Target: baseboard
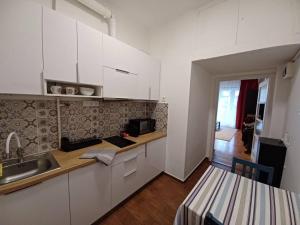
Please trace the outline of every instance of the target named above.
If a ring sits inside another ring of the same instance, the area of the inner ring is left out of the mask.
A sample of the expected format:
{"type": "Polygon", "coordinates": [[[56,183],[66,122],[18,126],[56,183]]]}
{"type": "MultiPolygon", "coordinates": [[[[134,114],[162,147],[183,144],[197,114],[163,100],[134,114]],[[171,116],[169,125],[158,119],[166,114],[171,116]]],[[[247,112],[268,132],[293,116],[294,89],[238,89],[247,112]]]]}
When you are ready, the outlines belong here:
{"type": "Polygon", "coordinates": [[[164,171],[165,174],[181,182],[184,182],[184,180],[180,178],[179,178],[171,173],[170,173],[166,171],[164,171]]]}
{"type": "Polygon", "coordinates": [[[204,162],[204,160],[209,159],[205,156],[192,170],[184,179],[180,178],[179,178],[171,173],[170,173],[166,171],[164,171],[164,173],[181,182],[185,182],[192,174],[199,166],[200,164],[204,162]]]}
{"type": "Polygon", "coordinates": [[[206,161],[207,157],[205,156],[191,171],[184,179],[183,182],[185,182],[192,174],[199,166],[200,164],[204,162],[205,159],[206,161]]]}

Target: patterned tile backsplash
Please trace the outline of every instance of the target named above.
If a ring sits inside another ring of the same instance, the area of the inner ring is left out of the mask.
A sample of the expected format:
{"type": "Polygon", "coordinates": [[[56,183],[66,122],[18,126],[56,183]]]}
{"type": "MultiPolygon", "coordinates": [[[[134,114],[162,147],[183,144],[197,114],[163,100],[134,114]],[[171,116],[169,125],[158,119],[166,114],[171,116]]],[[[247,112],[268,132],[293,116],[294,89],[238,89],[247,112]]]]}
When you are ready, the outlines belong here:
{"type": "MultiPolygon", "coordinates": [[[[83,107],[83,101],[61,101],[62,106],[60,111],[61,117],[61,126],[62,136],[72,139],[87,138],[87,137],[98,136],[103,138],[119,134],[125,127],[129,119],[142,118],[152,118],[156,119],[156,130],[162,130],[166,131],[167,127],[168,105],[164,103],[126,101],[104,101],[100,100],[98,107],[83,107]]],[[[3,156],[5,147],[6,138],[11,131],[16,131],[20,137],[22,146],[26,155],[47,151],[58,148],[57,104],[55,100],[14,100],[0,99],[0,158],[3,156]]],[[[11,148],[14,157],[16,152],[16,143],[13,139],[11,142],[11,148]]]]}

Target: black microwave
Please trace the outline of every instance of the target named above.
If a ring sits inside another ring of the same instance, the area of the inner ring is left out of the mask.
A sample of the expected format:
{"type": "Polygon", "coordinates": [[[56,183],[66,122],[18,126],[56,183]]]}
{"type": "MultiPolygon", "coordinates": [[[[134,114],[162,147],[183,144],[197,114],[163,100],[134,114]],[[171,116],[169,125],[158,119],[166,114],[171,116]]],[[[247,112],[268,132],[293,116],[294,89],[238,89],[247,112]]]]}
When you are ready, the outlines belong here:
{"type": "Polygon", "coordinates": [[[156,131],[155,130],[156,120],[154,119],[133,119],[129,120],[128,128],[128,132],[130,136],[136,137],[140,135],[152,132],[156,131]]]}

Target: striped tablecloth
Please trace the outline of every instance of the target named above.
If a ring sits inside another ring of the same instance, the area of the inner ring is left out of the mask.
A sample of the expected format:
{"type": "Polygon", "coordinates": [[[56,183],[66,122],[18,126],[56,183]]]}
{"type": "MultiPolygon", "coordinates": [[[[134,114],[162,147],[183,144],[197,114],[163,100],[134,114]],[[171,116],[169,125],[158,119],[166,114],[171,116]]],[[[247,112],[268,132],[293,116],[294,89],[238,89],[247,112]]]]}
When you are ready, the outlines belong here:
{"type": "Polygon", "coordinates": [[[235,174],[225,170],[210,166],[195,186],[178,210],[174,224],[179,225],[198,225],[204,224],[204,219],[207,212],[210,211],[214,217],[224,224],[249,225],[300,225],[300,196],[294,193],[285,190],[272,187],[235,174]]]}

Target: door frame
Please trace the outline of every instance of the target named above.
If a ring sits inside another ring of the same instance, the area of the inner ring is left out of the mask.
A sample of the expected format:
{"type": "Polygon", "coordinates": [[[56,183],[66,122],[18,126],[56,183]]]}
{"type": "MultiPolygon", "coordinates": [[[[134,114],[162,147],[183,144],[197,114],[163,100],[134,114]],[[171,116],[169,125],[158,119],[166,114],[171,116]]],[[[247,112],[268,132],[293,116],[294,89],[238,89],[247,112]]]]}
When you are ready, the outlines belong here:
{"type": "Polygon", "coordinates": [[[269,91],[267,100],[266,117],[265,125],[266,135],[270,132],[270,126],[273,101],[273,95],[275,86],[276,74],[276,70],[265,70],[263,71],[259,71],[240,73],[235,74],[217,75],[213,77],[213,87],[211,92],[210,111],[208,125],[207,148],[206,154],[211,162],[213,157],[214,152],[215,130],[215,124],[217,117],[218,100],[219,92],[219,85],[221,81],[243,80],[256,79],[260,79],[269,78],[269,91]]]}

